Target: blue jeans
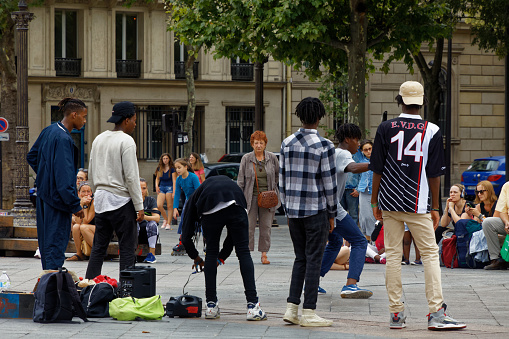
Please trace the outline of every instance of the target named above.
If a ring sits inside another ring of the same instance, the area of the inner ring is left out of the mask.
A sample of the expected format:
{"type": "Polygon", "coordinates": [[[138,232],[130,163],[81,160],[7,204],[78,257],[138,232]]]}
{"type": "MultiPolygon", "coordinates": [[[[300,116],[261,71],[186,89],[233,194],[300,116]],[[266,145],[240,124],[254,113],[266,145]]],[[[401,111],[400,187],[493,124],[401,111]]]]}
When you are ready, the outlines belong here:
{"type": "Polygon", "coordinates": [[[300,304],[303,286],[305,281],[304,299],[303,308],[308,309],[316,309],[316,305],[318,293],[319,277],[319,266],[322,259],[330,225],[326,211],[324,210],[312,216],[301,218],[289,218],[288,220],[290,233],[294,249],[295,257],[292,272],[289,295],[287,302],[299,305],[300,304]]]}
{"type": "Polygon", "coordinates": [[[331,234],[329,234],[329,241],[327,245],[323,256],[320,274],[323,277],[329,271],[337,256],[343,244],[343,238],[349,242],[351,246],[349,265],[348,279],[354,279],[359,281],[364,265],[367,246],[367,240],[349,214],[347,215],[340,221],[336,218],[336,226],[331,234]]]}
{"type": "Polygon", "coordinates": [[[349,213],[353,220],[356,225],[358,224],[359,218],[359,197],[354,197],[349,194],[353,192],[353,189],[345,189],[345,191],[342,198],[340,202],[343,208],[349,213]]]}

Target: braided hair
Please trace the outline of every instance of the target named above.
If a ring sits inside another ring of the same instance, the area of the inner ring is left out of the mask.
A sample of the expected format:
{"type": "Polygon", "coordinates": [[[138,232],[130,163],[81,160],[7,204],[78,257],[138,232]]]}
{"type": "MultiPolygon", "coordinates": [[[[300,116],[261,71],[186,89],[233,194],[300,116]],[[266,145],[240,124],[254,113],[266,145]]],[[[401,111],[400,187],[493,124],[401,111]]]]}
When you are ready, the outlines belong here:
{"type": "Polygon", "coordinates": [[[362,133],[360,127],[354,124],[350,123],[347,123],[340,125],[335,134],[336,137],[339,143],[342,143],[346,138],[355,139],[361,139],[362,135],[362,133]]]}
{"type": "Polygon", "coordinates": [[[65,98],[58,103],[59,108],[60,106],[60,111],[63,112],[64,116],[66,116],[73,112],[78,111],[80,111],[87,108],[87,107],[84,102],[79,99],[73,98],[67,97],[69,98],[65,98]]]}
{"type": "Polygon", "coordinates": [[[310,97],[306,97],[297,105],[296,110],[296,114],[299,118],[303,124],[315,124],[319,120],[324,117],[326,113],[323,103],[317,98],[310,97]]]}

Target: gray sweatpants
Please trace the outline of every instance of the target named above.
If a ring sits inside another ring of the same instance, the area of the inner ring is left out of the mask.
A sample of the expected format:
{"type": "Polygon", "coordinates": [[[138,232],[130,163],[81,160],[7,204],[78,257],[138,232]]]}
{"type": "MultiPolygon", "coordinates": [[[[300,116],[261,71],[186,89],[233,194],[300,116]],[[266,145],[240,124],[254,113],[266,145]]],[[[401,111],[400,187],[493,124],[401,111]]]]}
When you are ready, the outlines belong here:
{"type": "Polygon", "coordinates": [[[373,211],[371,207],[371,194],[366,192],[360,192],[359,197],[359,222],[360,228],[363,234],[367,236],[371,237],[372,232],[374,231],[375,225],[376,220],[373,214],[373,211]]]}
{"type": "Polygon", "coordinates": [[[500,256],[500,252],[501,248],[498,236],[498,234],[502,235],[506,235],[505,229],[505,225],[501,218],[497,217],[489,217],[484,220],[482,224],[483,231],[485,235],[487,242],[490,260],[498,259],[500,256]]]}

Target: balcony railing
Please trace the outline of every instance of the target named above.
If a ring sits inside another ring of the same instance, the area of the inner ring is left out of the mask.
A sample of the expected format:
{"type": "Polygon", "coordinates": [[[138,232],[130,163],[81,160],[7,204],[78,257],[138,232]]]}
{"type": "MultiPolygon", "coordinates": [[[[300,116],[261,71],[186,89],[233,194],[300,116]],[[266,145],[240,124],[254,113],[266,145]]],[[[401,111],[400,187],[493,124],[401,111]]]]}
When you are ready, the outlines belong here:
{"type": "Polygon", "coordinates": [[[254,64],[250,63],[232,63],[231,66],[231,70],[232,80],[237,81],[252,81],[254,76],[254,64]]]}
{"type": "Polygon", "coordinates": [[[81,59],[69,58],[55,58],[55,66],[56,76],[60,76],[79,77],[81,73],[81,59]]]}
{"type": "Polygon", "coordinates": [[[141,64],[142,60],[121,60],[117,59],[116,62],[116,66],[117,78],[139,78],[141,74],[141,64]]]}
{"type": "MultiPolygon", "coordinates": [[[[187,62],[181,61],[175,61],[175,66],[174,64],[175,72],[175,78],[178,79],[184,79],[186,78],[185,71],[185,63],[187,62]]],[[[198,77],[199,69],[199,62],[195,60],[193,67],[193,73],[195,81],[198,77]]]]}

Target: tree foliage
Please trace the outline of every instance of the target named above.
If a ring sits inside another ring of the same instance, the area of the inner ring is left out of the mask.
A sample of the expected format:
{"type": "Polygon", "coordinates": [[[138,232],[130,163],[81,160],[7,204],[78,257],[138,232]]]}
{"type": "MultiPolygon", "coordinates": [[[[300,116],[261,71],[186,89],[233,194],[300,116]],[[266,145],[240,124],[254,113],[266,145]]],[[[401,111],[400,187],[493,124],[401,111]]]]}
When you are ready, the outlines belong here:
{"type": "Polygon", "coordinates": [[[423,42],[431,42],[451,34],[454,25],[442,19],[452,12],[451,2],[460,0],[303,0],[220,0],[216,1],[166,0],[175,8],[173,22],[169,27],[183,38],[191,36],[190,42],[199,43],[214,53],[216,57],[228,57],[237,56],[255,61],[264,60],[267,55],[272,55],[275,59],[292,64],[297,68],[304,68],[312,79],[317,78],[325,68],[333,73],[340,69],[348,69],[349,112],[363,128],[366,71],[373,69],[367,55],[372,56],[373,60],[384,60],[380,70],[387,72],[392,61],[403,59],[412,72],[413,55],[418,53],[423,42]],[[182,9],[183,3],[187,9],[182,9]]]}
{"type": "Polygon", "coordinates": [[[493,51],[500,57],[507,56],[509,51],[509,4],[507,0],[472,0],[468,11],[471,17],[469,22],[472,26],[472,32],[474,35],[473,44],[477,44],[482,49],[488,51],[493,51]]]}

